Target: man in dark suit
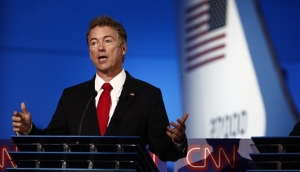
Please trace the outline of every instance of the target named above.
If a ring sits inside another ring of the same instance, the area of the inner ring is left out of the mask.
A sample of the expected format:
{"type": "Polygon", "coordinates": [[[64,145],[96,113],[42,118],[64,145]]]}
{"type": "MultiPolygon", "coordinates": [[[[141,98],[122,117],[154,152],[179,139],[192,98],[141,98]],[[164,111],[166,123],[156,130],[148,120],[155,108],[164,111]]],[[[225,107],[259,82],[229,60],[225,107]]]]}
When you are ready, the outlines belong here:
{"type": "Polygon", "coordinates": [[[42,130],[37,128],[33,123],[30,114],[27,110],[25,104],[21,102],[21,108],[22,112],[15,111],[12,118],[13,122],[13,131],[23,134],[38,135],[48,134],[53,135],[84,135],[127,136],[140,136],[144,143],[149,145],[149,150],[155,154],[163,161],[175,161],[180,158],[185,157],[187,152],[187,141],[185,133],[186,128],[185,124],[188,114],[184,114],[181,119],[177,119],[177,123],[171,122],[172,127],[170,127],[167,115],[165,109],[160,89],[153,86],[143,81],[133,78],[128,72],[123,69],[123,65],[127,48],[127,34],[121,23],[118,22],[109,17],[103,16],[92,20],[88,31],[86,35],[91,60],[96,68],[96,74],[91,80],[65,89],[60,99],[56,110],[47,128],[42,130]],[[105,91],[102,85],[109,85],[111,90],[107,93],[110,97],[109,105],[107,117],[105,120],[98,116],[103,108],[97,108],[103,104],[99,99],[105,91]],[[98,93],[96,97],[95,91],[98,93]]]}

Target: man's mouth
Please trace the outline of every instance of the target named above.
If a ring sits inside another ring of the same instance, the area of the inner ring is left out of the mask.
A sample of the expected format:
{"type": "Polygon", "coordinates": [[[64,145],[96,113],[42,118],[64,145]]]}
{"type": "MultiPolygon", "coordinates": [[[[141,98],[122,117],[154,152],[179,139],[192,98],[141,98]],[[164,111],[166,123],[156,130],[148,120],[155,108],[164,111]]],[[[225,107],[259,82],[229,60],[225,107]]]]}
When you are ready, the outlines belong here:
{"type": "Polygon", "coordinates": [[[107,56],[99,56],[98,58],[99,60],[103,60],[107,59],[107,56]]]}

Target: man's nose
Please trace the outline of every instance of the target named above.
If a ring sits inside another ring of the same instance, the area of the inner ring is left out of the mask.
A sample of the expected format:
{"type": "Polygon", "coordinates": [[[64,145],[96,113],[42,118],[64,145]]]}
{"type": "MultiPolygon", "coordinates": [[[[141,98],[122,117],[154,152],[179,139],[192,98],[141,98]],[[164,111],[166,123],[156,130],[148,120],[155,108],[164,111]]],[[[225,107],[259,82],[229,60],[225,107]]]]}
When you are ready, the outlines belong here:
{"type": "Polygon", "coordinates": [[[105,51],[106,50],[103,43],[100,42],[98,47],[98,51],[101,52],[105,51]]]}

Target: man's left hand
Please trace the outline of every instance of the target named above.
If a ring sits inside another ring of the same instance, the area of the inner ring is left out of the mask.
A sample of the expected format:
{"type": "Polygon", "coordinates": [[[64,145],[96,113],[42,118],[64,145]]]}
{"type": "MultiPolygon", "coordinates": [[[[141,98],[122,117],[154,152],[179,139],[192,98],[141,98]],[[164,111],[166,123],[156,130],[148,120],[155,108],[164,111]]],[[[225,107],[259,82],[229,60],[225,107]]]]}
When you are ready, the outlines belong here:
{"type": "Polygon", "coordinates": [[[168,136],[172,139],[173,139],[174,142],[180,144],[183,142],[185,137],[186,137],[185,134],[186,127],[185,122],[188,117],[188,114],[186,113],[182,116],[181,120],[179,117],[177,120],[178,123],[173,122],[169,123],[175,128],[173,128],[169,126],[168,125],[167,130],[166,132],[168,136]]]}

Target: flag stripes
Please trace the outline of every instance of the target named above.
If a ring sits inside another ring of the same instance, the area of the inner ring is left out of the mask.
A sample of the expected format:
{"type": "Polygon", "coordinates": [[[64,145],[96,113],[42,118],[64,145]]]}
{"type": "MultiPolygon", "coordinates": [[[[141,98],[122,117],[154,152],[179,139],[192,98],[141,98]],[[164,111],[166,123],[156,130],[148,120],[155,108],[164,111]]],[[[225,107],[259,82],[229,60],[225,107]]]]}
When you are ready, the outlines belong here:
{"type": "Polygon", "coordinates": [[[226,46],[225,42],[226,34],[225,30],[226,22],[226,11],[227,1],[223,0],[213,1],[205,0],[198,3],[188,6],[185,11],[185,15],[186,19],[184,20],[186,28],[185,29],[185,44],[186,42],[185,55],[186,71],[189,72],[211,62],[225,57],[225,50],[226,46]]]}

